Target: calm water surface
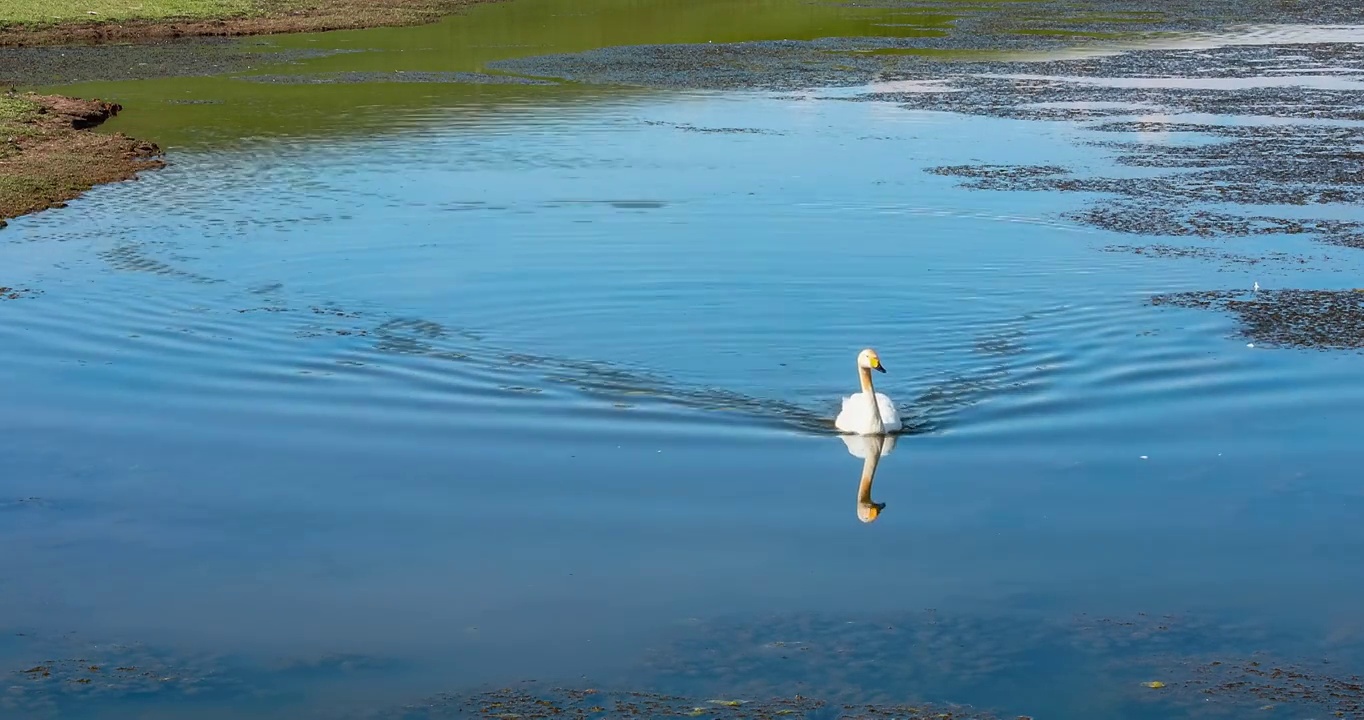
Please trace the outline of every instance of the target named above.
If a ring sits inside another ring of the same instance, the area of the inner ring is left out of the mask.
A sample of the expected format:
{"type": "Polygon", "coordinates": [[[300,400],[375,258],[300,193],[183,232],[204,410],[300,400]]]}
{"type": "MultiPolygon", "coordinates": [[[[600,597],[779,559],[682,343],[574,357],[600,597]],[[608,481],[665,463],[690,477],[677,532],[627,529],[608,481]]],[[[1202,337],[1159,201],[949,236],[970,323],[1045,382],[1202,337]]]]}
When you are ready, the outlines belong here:
{"type": "MultiPolygon", "coordinates": [[[[822,102],[754,94],[664,94],[500,87],[495,112],[439,87],[426,105],[385,106],[389,131],[237,133],[180,126],[168,169],[94,191],[66,209],[19,220],[0,234],[2,280],[43,294],[0,304],[4,415],[0,423],[0,628],[25,633],[0,644],[7,669],[48,657],[55,642],[138,642],[175,654],[289,663],[342,653],[383,660],[357,679],[285,675],[290,694],[252,709],[263,717],[323,716],[338,705],[380,707],[490,681],[629,676],[647,651],[719,618],[940,611],[1005,618],[1197,612],[1255,622],[1304,638],[1360,638],[1364,540],[1357,423],[1364,392],[1358,354],[1249,348],[1225,315],[1148,307],[1151,293],[1225,287],[1350,285],[1361,269],[1348,251],[1299,268],[1162,261],[1099,249],[1132,240],[1055,219],[1086,200],[1069,194],[971,192],[923,168],[971,162],[1053,164],[1121,173],[1081,126],[909,112],[890,104],[822,102]],[[855,390],[854,355],[870,344],[890,368],[877,387],[899,401],[913,428],[878,465],[871,498],[886,505],[874,523],[859,522],[860,459],[830,427],[841,396],[855,390]]],[[[126,699],[64,705],[64,717],[173,717],[185,706],[126,699]]],[[[965,698],[914,684],[873,689],[941,700],[1004,703],[1011,669],[965,698]]],[[[1273,238],[1236,248],[1323,255],[1308,239],[1273,238]]],[[[1084,712],[1041,695],[1028,707],[1079,718],[1084,712]]],[[[133,95],[164,90],[148,83],[116,86],[133,95]]]]}

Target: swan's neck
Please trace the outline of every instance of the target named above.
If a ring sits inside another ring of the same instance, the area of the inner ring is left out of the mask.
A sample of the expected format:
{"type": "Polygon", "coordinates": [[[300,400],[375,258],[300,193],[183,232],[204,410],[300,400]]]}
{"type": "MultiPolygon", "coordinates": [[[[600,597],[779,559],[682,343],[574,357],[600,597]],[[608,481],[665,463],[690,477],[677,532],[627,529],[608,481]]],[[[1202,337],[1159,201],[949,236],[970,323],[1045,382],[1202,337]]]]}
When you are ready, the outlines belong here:
{"type": "Polygon", "coordinates": [[[861,387],[864,394],[874,397],[874,391],[870,369],[865,367],[860,366],[858,368],[861,387]]]}
{"type": "Polygon", "coordinates": [[[875,432],[880,432],[884,430],[884,424],[881,416],[872,381],[870,368],[859,366],[859,374],[862,391],[866,397],[872,417],[872,427],[875,432]]]}
{"type": "Polygon", "coordinates": [[[858,489],[858,504],[871,504],[871,491],[872,485],[881,454],[882,446],[880,442],[867,443],[867,455],[864,461],[864,465],[858,489]]]}

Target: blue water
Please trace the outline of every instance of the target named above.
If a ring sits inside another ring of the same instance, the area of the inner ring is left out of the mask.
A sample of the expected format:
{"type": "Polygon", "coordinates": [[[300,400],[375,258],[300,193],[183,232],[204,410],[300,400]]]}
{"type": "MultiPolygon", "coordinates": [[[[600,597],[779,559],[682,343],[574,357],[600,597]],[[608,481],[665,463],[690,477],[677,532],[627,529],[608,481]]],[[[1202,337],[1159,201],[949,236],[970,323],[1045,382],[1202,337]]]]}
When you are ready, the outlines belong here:
{"type": "MultiPolygon", "coordinates": [[[[1242,266],[1099,251],[1134,239],[1066,223],[1059,214],[1083,207],[1085,195],[969,191],[923,168],[973,162],[1064,165],[1118,173],[1082,126],[910,112],[885,103],[822,102],[736,94],[676,94],[465,117],[412,113],[392,133],[339,140],[284,137],[170,152],[170,168],[93,191],[65,209],[18,220],[0,234],[0,281],[43,293],[0,304],[0,547],[0,629],[24,634],[0,644],[6,669],[42,660],[63,643],[138,642],[174,655],[221,655],[253,667],[347,653],[399,668],[296,680],[285,699],[260,703],[252,717],[322,717],[339,706],[384,707],[487,682],[629,675],[646,652],[718,618],[949,611],[1012,618],[1202,612],[1312,638],[1360,637],[1364,541],[1357,422],[1364,393],[1359,354],[1249,348],[1227,315],[1147,306],[1151,293],[1219,288],[1343,286],[1360,276],[1359,261],[1338,251],[1330,263],[1242,266]],[[913,428],[878,465],[871,496],[886,507],[873,524],[858,521],[859,458],[831,431],[840,396],[855,391],[854,356],[873,345],[889,367],[877,385],[903,406],[913,428]]],[[[135,699],[59,704],[63,717],[171,717],[254,705],[233,695],[198,706],[135,699]]],[[[1276,238],[1236,247],[1303,253],[1321,253],[1309,238],[1276,238]]],[[[1053,716],[1084,715],[1059,703],[1053,716]]]]}

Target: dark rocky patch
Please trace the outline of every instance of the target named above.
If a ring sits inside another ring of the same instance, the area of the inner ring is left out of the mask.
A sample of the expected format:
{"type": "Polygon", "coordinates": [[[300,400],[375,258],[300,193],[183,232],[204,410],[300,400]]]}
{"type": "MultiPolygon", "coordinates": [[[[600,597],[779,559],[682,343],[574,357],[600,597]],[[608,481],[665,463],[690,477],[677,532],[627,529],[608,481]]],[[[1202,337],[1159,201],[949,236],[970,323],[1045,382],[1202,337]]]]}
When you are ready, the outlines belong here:
{"type": "MultiPolygon", "coordinates": [[[[1364,718],[1364,681],[1359,674],[1339,675],[1330,662],[1317,662],[1301,664],[1283,663],[1270,658],[1258,657],[1227,662],[1214,660],[1194,667],[1189,678],[1178,683],[1177,689],[1188,695],[1200,696],[1207,701],[1220,703],[1227,698],[1251,697],[1264,704],[1260,709],[1266,711],[1285,709],[1299,712],[1314,711],[1333,718],[1364,718]]],[[[1235,716],[1225,708],[1222,715],[1235,716]]]]}
{"type": "Polygon", "coordinates": [[[655,201],[632,201],[627,200],[623,201],[612,201],[608,204],[617,209],[640,210],[657,209],[665,207],[666,203],[655,201]]]}
{"type": "Polygon", "coordinates": [[[360,313],[349,311],[333,305],[325,306],[311,306],[311,312],[317,315],[326,315],[336,317],[355,319],[361,317],[360,313]]]}
{"type": "Polygon", "coordinates": [[[1234,23],[1273,18],[1275,22],[1302,24],[1347,23],[1359,17],[1359,7],[1348,0],[1324,0],[1314,3],[1280,3],[1269,0],[1107,0],[1079,3],[1068,0],[1035,0],[1014,5],[1001,14],[995,5],[988,3],[968,5],[950,0],[851,0],[845,6],[863,8],[889,8],[962,15],[952,28],[958,32],[986,37],[1023,31],[1122,32],[1216,31],[1234,23]]]}
{"type": "Polygon", "coordinates": [[[1325,349],[1364,349],[1364,288],[1346,290],[1262,290],[1255,292],[1222,290],[1169,293],[1152,297],[1151,305],[1222,310],[1237,315],[1241,324],[1240,334],[1253,341],[1279,347],[1325,349]]]}
{"type": "Polygon", "coordinates": [[[420,718],[470,718],[542,720],[561,717],[624,720],[667,720],[689,718],[704,718],[716,720],[775,720],[789,718],[843,718],[849,720],[869,718],[900,718],[904,720],[995,720],[993,715],[963,707],[895,704],[833,704],[799,695],[770,698],[693,697],[649,692],[608,690],[591,688],[539,687],[535,682],[465,694],[441,695],[420,704],[378,716],[384,720],[416,720],[420,718]]]}
{"type": "Polygon", "coordinates": [[[775,131],[756,128],[726,127],[700,127],[686,123],[676,123],[661,121],[644,121],[645,125],[671,127],[682,131],[708,134],[748,134],[771,135],[780,135],[784,133],[775,131]]]}
{"type": "Polygon", "coordinates": [[[1185,247],[1157,243],[1148,245],[1111,245],[1103,247],[1102,252],[1127,253],[1153,258],[1186,258],[1217,261],[1233,264],[1256,265],[1266,262],[1277,262],[1304,265],[1309,262],[1309,258],[1281,253],[1269,253],[1259,256],[1254,256],[1224,252],[1205,247],[1185,247]]]}
{"type": "Polygon", "coordinates": [[[876,80],[891,61],[888,56],[868,54],[890,48],[913,48],[893,38],[832,38],[813,41],[781,41],[609,47],[582,53],[551,55],[497,61],[487,64],[490,68],[534,77],[559,78],[584,83],[680,89],[793,91],[813,88],[861,85],[876,80]]]}
{"type": "MultiPolygon", "coordinates": [[[[609,199],[605,200],[557,200],[541,203],[544,208],[558,208],[567,205],[607,205],[619,209],[660,209],[668,205],[668,201],[644,199],[609,199]]],[[[504,209],[499,207],[489,207],[485,209],[504,209]]]]}
{"type": "Polygon", "coordinates": [[[236,41],[214,38],[172,40],[154,45],[88,45],[41,47],[0,47],[0,84],[20,86],[42,86],[95,81],[111,81],[166,77],[205,76],[244,71],[260,65],[322,57],[344,51],[262,49],[263,42],[252,43],[258,47],[236,41]]]}
{"type": "Polygon", "coordinates": [[[41,291],[25,288],[0,286],[0,301],[15,300],[32,297],[40,293],[41,291]]]}
{"type": "Polygon", "coordinates": [[[1110,231],[1128,234],[1178,236],[1213,238],[1308,234],[1328,244],[1359,247],[1361,239],[1361,223],[1332,220],[1293,219],[1259,215],[1238,215],[1180,206],[1147,205],[1135,198],[1095,203],[1083,211],[1067,214],[1069,218],[1110,231]]]}
{"type": "Polygon", "coordinates": [[[548,80],[516,76],[471,72],[424,72],[418,71],[362,72],[348,72],[283,75],[283,74],[241,76],[237,79],[255,82],[281,84],[335,84],[358,83],[440,83],[556,86],[560,83],[548,80]]]}
{"type": "Polygon", "coordinates": [[[141,646],[109,645],[74,649],[79,653],[28,664],[10,672],[8,679],[0,679],[8,688],[0,697],[0,715],[8,716],[5,711],[17,713],[14,717],[38,717],[59,716],[77,704],[114,702],[119,700],[160,696],[187,697],[239,692],[242,686],[240,678],[232,676],[216,658],[174,658],[141,646]]]}
{"type": "Polygon", "coordinates": [[[1364,249],[1364,223],[1333,223],[1323,228],[1320,238],[1323,242],[1344,247],[1359,249],[1364,249]]]}
{"type": "Polygon", "coordinates": [[[0,669],[0,717],[38,720],[42,718],[90,717],[113,708],[141,717],[137,709],[158,706],[179,708],[183,717],[195,717],[200,706],[231,707],[239,711],[258,703],[275,704],[283,699],[295,697],[299,681],[353,678],[363,681],[364,676],[396,669],[401,663],[385,658],[350,653],[289,657],[266,663],[225,656],[191,654],[138,644],[90,643],[76,640],[74,635],[45,639],[17,631],[16,641],[47,657],[0,669]]]}
{"type": "Polygon", "coordinates": [[[957,165],[955,166],[940,166],[928,168],[928,172],[939,175],[972,178],[987,184],[982,187],[990,187],[989,183],[1001,183],[1018,182],[1031,179],[1054,177],[1068,172],[1066,168],[1058,166],[1021,166],[999,165],[957,165]]]}

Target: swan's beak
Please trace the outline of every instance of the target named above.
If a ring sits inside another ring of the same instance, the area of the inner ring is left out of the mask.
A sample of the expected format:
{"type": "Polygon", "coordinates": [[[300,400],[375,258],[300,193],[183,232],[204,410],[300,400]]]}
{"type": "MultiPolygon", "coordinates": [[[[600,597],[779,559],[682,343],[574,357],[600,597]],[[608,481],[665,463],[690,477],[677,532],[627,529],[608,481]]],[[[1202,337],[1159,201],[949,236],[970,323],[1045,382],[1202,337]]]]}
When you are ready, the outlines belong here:
{"type": "Polygon", "coordinates": [[[873,367],[879,372],[884,373],[888,372],[886,370],[879,360],[873,362],[873,367]]]}

